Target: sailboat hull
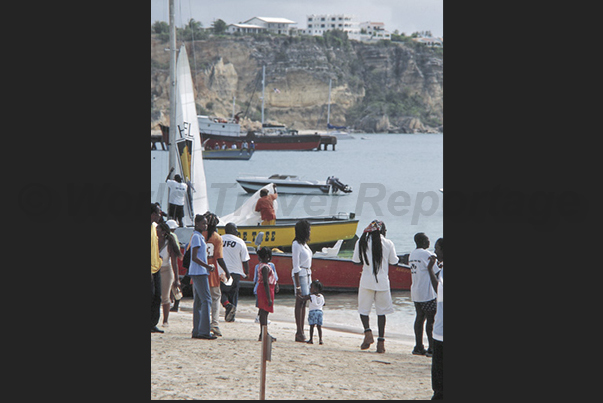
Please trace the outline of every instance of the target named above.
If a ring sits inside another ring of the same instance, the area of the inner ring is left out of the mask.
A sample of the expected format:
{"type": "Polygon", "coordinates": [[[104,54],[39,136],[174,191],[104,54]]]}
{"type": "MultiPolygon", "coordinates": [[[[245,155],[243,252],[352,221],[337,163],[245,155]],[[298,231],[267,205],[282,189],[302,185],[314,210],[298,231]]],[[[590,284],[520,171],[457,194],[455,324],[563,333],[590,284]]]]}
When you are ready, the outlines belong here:
{"type": "MultiPolygon", "coordinates": [[[[319,250],[323,247],[328,246],[332,246],[339,240],[350,240],[355,237],[359,221],[354,219],[340,219],[333,217],[326,218],[303,218],[310,222],[312,226],[311,240],[308,244],[314,250],[319,250]]],[[[276,248],[285,251],[290,251],[292,243],[295,238],[295,225],[300,219],[278,219],[276,225],[270,226],[238,226],[239,236],[252,247],[255,239],[260,232],[264,233],[263,247],[276,248]]],[[[175,232],[182,243],[187,243],[193,232],[193,228],[181,228],[175,232]]],[[[218,227],[218,234],[225,235],[225,227],[218,227]]]]}

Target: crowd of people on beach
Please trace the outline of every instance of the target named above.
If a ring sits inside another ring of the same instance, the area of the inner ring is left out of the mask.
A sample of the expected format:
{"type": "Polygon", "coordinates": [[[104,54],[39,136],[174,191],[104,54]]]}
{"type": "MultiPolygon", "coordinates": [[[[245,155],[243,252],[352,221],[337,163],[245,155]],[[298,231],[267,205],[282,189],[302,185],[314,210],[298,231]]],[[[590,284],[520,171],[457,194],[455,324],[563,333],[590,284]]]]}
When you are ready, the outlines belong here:
{"type": "MultiPolygon", "coordinates": [[[[165,333],[158,327],[163,307],[163,328],[169,327],[169,315],[171,304],[177,310],[181,292],[178,259],[185,261],[193,290],[193,339],[214,340],[223,336],[219,326],[220,305],[225,309],[224,321],[235,322],[241,279],[250,276],[250,256],[245,242],[239,238],[236,224],[230,223],[225,227],[226,235],[220,236],[217,231],[219,218],[211,212],[195,216],[194,231],[182,254],[178,238],[173,232],[180,224],[172,220],[164,221],[167,216],[158,204],[151,203],[151,333],[165,333]]],[[[435,253],[428,250],[431,243],[427,234],[420,233],[415,236],[416,249],[408,256],[412,277],[411,297],[416,309],[415,334],[417,342],[411,354],[432,358],[433,400],[443,399],[443,287],[443,237],[435,243],[435,253]],[[423,342],[425,333],[429,342],[426,350],[423,342]]],[[[386,238],[387,230],[385,223],[376,219],[366,228],[355,246],[352,262],[363,266],[358,293],[358,310],[365,335],[360,350],[369,350],[376,341],[369,320],[374,306],[378,319],[378,333],[376,351],[379,355],[387,352],[385,343],[387,316],[394,313],[388,266],[398,264],[399,260],[394,243],[386,238]]],[[[305,219],[295,225],[295,238],[292,243],[292,278],[296,299],[294,314],[296,326],[295,342],[314,344],[314,331],[317,330],[320,346],[324,344],[322,328],[326,303],[321,282],[312,278],[311,224],[305,219]],[[306,338],[305,322],[307,317],[310,328],[310,339],[306,338]]],[[[264,246],[257,251],[259,263],[254,269],[254,287],[261,342],[263,327],[268,327],[268,315],[274,312],[275,298],[279,290],[277,269],[272,262],[272,250],[264,246]]],[[[274,343],[277,339],[269,334],[274,343]]]]}

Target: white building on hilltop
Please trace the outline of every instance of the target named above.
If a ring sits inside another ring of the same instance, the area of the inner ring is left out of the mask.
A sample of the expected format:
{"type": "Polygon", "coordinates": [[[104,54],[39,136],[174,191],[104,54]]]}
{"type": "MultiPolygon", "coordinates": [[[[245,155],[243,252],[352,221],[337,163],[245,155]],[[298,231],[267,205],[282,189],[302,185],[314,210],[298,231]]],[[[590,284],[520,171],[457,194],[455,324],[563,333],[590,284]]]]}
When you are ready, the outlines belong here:
{"type": "Polygon", "coordinates": [[[325,14],[321,15],[311,15],[307,16],[307,29],[298,31],[301,35],[322,36],[325,32],[333,30],[340,30],[348,33],[348,36],[360,34],[360,28],[355,16],[351,15],[341,14],[334,15],[325,14]]]}
{"type": "Polygon", "coordinates": [[[307,16],[307,28],[298,30],[299,34],[313,36],[321,36],[325,33],[332,30],[340,30],[348,33],[349,39],[365,42],[379,40],[391,40],[391,33],[385,29],[385,24],[378,22],[369,22],[359,23],[357,19],[354,15],[340,14],[325,14],[323,15],[311,15],[307,16]]]}
{"type": "Polygon", "coordinates": [[[367,42],[383,40],[391,40],[391,33],[385,29],[385,24],[380,22],[367,22],[359,23],[357,19],[354,15],[342,14],[326,14],[318,15],[315,14],[307,16],[307,29],[299,29],[293,26],[298,24],[293,21],[283,18],[278,18],[256,17],[241,23],[228,25],[227,33],[253,34],[266,33],[281,35],[292,35],[323,36],[327,31],[338,30],[346,32],[350,40],[367,42]]]}
{"type": "Polygon", "coordinates": [[[254,33],[267,32],[273,34],[278,34],[289,35],[293,28],[292,25],[296,25],[296,22],[283,18],[255,17],[242,23],[229,25],[228,29],[228,33],[254,33]]]}
{"type": "Polygon", "coordinates": [[[360,31],[364,41],[369,40],[391,40],[391,33],[385,29],[385,24],[381,22],[365,22],[360,24],[360,31]]]}

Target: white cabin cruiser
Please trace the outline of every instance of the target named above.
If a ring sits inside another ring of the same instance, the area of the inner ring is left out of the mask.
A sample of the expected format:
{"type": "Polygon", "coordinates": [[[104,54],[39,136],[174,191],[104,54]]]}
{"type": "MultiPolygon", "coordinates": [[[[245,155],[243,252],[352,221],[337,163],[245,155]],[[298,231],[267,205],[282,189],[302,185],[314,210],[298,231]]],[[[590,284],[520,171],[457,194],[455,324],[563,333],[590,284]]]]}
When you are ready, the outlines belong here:
{"type": "Polygon", "coordinates": [[[243,188],[247,193],[254,193],[271,183],[277,186],[279,194],[323,195],[348,194],[353,192],[351,187],[342,183],[338,178],[330,177],[325,181],[311,180],[304,180],[295,175],[282,175],[276,174],[269,177],[241,177],[236,180],[243,188]]]}

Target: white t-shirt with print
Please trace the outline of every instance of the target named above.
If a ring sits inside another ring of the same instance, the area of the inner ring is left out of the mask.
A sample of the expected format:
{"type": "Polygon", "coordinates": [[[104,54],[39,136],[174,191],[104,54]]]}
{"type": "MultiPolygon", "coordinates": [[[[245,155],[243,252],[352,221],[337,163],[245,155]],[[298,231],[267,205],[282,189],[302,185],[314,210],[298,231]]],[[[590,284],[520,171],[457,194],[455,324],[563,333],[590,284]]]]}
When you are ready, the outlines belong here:
{"type": "MultiPolygon", "coordinates": [[[[426,302],[434,300],[437,298],[437,294],[433,287],[428,269],[429,260],[431,256],[435,256],[435,254],[425,249],[417,249],[410,254],[409,261],[411,268],[412,277],[411,296],[413,302],[426,302]]],[[[434,265],[434,271],[436,274],[439,272],[438,267],[434,265]]]]}
{"type": "Polygon", "coordinates": [[[222,236],[223,244],[223,256],[226,266],[231,274],[238,274],[246,278],[242,264],[242,263],[250,261],[250,256],[248,252],[248,249],[244,241],[236,236],[227,234],[222,236]]]}
{"type": "Polygon", "coordinates": [[[172,180],[167,180],[167,186],[170,191],[169,203],[178,206],[185,206],[185,200],[187,193],[188,187],[186,184],[177,182],[172,180]]]}

